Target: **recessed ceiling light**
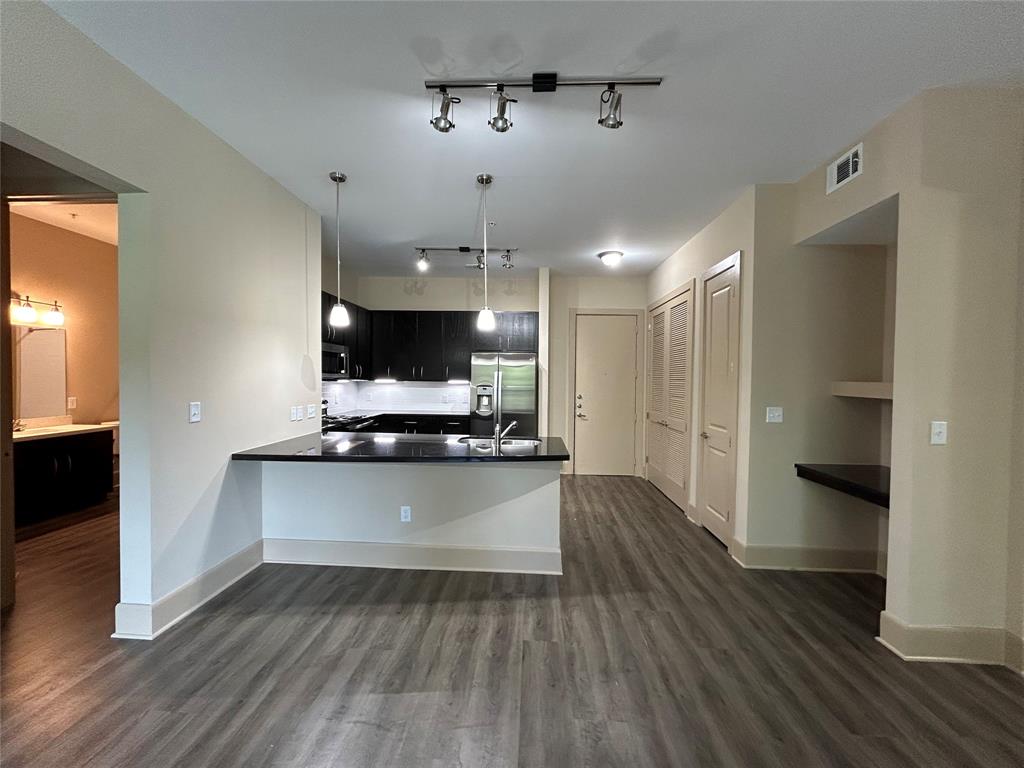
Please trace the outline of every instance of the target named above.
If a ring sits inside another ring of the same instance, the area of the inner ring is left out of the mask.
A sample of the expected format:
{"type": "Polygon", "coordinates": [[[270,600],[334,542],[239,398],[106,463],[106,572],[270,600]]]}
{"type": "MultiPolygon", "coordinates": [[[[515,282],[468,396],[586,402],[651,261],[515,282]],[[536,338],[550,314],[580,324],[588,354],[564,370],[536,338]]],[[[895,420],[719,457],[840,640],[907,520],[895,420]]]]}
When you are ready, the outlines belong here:
{"type": "Polygon", "coordinates": [[[620,251],[611,250],[598,253],[597,256],[605,266],[616,268],[622,260],[624,254],[620,251]]]}

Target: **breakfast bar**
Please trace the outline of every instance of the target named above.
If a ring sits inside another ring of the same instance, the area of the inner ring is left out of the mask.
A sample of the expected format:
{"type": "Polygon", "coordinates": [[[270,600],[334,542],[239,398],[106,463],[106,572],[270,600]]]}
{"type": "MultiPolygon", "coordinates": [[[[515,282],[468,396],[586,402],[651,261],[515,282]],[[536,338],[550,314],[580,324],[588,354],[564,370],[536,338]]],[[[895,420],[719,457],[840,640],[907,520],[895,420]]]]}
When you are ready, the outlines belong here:
{"type": "Polygon", "coordinates": [[[235,453],[232,460],[262,462],[260,471],[264,561],[275,562],[375,567],[561,574],[559,525],[561,463],[570,457],[561,438],[503,439],[496,449],[492,439],[454,436],[340,432],[308,435],[235,453]]]}

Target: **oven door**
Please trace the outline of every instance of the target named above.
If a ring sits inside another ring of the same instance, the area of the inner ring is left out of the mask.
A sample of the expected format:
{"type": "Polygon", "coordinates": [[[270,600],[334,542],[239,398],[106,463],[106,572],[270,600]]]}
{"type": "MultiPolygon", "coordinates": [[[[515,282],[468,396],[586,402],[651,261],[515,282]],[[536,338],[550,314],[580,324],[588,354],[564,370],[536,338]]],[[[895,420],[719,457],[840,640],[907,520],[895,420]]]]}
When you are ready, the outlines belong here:
{"type": "Polygon", "coordinates": [[[340,380],[349,378],[349,354],[346,346],[327,343],[322,343],[322,380],[340,380]]]}

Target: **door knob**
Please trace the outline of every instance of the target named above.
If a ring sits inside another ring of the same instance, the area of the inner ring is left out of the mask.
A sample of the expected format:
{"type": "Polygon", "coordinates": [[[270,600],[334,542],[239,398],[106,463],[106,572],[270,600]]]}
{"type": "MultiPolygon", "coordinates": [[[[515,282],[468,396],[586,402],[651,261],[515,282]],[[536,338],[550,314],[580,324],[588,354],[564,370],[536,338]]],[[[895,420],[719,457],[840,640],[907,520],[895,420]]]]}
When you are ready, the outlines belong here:
{"type": "Polygon", "coordinates": [[[706,432],[701,432],[700,435],[701,438],[706,440],[707,439],[709,438],[709,434],[706,432]]]}
{"type": "Polygon", "coordinates": [[[587,418],[586,415],[580,412],[577,412],[576,417],[579,418],[583,419],[587,418]]]}

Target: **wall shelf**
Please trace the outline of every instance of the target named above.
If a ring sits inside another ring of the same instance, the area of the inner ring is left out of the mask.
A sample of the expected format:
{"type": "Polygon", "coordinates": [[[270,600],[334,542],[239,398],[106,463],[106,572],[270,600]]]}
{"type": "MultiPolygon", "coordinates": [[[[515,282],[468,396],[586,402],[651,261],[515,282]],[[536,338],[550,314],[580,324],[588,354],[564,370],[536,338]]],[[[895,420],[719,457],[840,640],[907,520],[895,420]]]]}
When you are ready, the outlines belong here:
{"type": "Polygon", "coordinates": [[[834,381],[831,386],[831,393],[835,396],[883,400],[893,400],[893,382],[847,381],[834,381]]]}

